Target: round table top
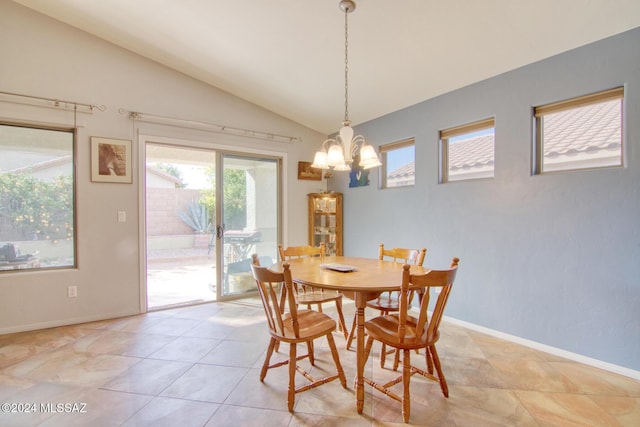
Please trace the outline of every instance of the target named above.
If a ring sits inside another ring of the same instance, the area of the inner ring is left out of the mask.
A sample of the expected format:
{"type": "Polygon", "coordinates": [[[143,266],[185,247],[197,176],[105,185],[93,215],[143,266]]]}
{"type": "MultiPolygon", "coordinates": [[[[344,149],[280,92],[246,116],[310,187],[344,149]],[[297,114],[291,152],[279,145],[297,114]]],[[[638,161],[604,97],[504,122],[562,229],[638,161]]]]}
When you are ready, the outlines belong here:
{"type": "MultiPolygon", "coordinates": [[[[342,291],[361,292],[381,292],[398,289],[402,279],[402,271],[403,263],[376,259],[354,257],[332,256],[323,258],[317,257],[298,258],[285,261],[290,264],[293,279],[297,282],[309,286],[342,291]],[[347,272],[335,271],[322,267],[321,264],[340,264],[354,267],[354,271],[347,272]]],[[[424,274],[430,272],[428,268],[417,266],[411,266],[411,274],[424,274]]],[[[283,262],[279,262],[271,268],[277,271],[282,271],[283,262]]]]}

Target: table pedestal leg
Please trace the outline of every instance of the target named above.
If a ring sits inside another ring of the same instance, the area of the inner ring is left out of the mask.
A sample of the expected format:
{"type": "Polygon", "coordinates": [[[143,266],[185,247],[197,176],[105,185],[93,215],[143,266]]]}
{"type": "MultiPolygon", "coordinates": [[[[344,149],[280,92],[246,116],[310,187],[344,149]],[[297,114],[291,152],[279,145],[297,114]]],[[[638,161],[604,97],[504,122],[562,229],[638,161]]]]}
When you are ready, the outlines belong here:
{"type": "Polygon", "coordinates": [[[364,401],[364,368],[366,362],[364,352],[365,333],[364,324],[365,320],[364,316],[366,304],[366,297],[358,292],[355,299],[356,309],[356,323],[357,327],[356,336],[356,357],[357,361],[356,384],[356,407],[359,414],[363,413],[364,401]]]}

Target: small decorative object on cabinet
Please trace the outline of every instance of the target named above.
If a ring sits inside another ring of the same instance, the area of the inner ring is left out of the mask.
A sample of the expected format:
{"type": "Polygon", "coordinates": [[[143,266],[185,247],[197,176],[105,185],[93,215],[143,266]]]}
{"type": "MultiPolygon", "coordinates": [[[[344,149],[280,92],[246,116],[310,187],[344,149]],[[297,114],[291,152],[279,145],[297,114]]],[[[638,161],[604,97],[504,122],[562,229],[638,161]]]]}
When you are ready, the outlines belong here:
{"type": "Polygon", "coordinates": [[[343,221],[342,216],[342,193],[331,193],[314,193],[308,194],[309,232],[309,244],[316,247],[320,245],[321,241],[325,243],[326,251],[326,255],[331,256],[342,256],[343,252],[342,244],[343,234],[342,226],[343,221]]]}

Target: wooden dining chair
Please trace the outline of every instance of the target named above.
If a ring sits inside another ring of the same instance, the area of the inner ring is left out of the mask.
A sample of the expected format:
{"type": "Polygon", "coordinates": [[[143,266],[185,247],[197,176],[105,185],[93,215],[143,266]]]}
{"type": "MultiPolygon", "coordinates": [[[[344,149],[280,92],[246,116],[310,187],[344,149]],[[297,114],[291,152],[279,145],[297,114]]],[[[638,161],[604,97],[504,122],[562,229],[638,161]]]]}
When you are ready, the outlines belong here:
{"type": "Polygon", "coordinates": [[[293,412],[295,400],[295,395],[302,392],[334,380],[339,379],[343,387],[347,388],[346,379],[332,333],[336,330],[336,322],[330,317],[325,314],[312,310],[298,310],[295,296],[290,268],[288,263],[283,263],[283,273],[277,273],[266,267],[259,266],[258,257],[254,253],[251,268],[253,276],[256,281],[259,293],[266,315],[269,332],[271,337],[260,375],[260,381],[263,383],[269,369],[287,365],[289,369],[288,398],[288,411],[293,412]],[[315,363],[311,344],[314,340],[322,337],[326,337],[336,368],[337,374],[318,379],[313,377],[298,365],[298,361],[308,357],[311,365],[315,363]],[[288,359],[271,364],[271,358],[275,348],[278,343],[287,343],[290,347],[288,359]],[[296,388],[295,379],[296,372],[301,374],[310,382],[296,388]],[[308,352],[304,355],[297,355],[297,346],[300,342],[308,345],[308,352]],[[280,306],[281,302],[279,291],[280,285],[286,287],[285,307],[280,306]]]}
{"type": "Polygon", "coordinates": [[[402,403],[403,422],[408,422],[410,414],[410,377],[417,374],[439,383],[444,396],[448,397],[448,388],[435,345],[439,338],[439,328],[443,314],[457,271],[459,259],[453,258],[450,268],[445,270],[432,270],[428,273],[419,275],[410,275],[410,265],[404,264],[399,292],[399,309],[397,313],[380,316],[365,322],[365,329],[368,335],[364,357],[368,359],[374,340],[379,341],[402,352],[402,375],[384,384],[379,384],[366,377],[363,381],[377,390],[402,403]],[[410,287],[423,289],[419,309],[416,317],[410,314],[410,287]],[[426,371],[412,365],[410,358],[411,350],[425,349],[426,371]],[[427,311],[432,288],[439,290],[430,318],[427,311]],[[403,384],[402,396],[398,394],[390,388],[399,383],[403,384]],[[435,366],[436,374],[432,371],[435,366]]]}
{"type": "MultiPolygon", "coordinates": [[[[419,250],[415,249],[400,248],[386,249],[382,243],[379,246],[379,251],[378,258],[381,260],[388,260],[408,264],[422,266],[425,258],[427,249],[423,248],[419,250]]],[[[367,302],[367,307],[377,310],[383,315],[399,311],[398,291],[390,291],[382,294],[377,298],[371,301],[367,302]]],[[[354,338],[356,321],[355,323],[355,316],[347,341],[347,349],[349,349],[354,338]]],[[[380,366],[384,368],[387,353],[389,354],[383,342],[380,357],[380,366]]],[[[411,293],[410,304],[413,297],[413,293],[411,293]]],[[[396,351],[396,360],[398,360],[398,354],[396,351]]]]}
{"type": "MultiPolygon", "coordinates": [[[[342,302],[343,296],[340,292],[336,291],[320,289],[299,285],[294,282],[294,289],[297,303],[301,305],[305,305],[310,309],[313,305],[317,306],[317,311],[322,312],[322,304],[330,302],[335,302],[337,314],[338,328],[344,335],[346,340],[348,335],[343,313],[342,308],[342,302]]],[[[296,258],[300,258],[314,256],[323,256],[325,252],[325,246],[323,241],[319,247],[307,246],[290,246],[285,249],[282,245],[278,245],[278,250],[281,261],[285,261],[296,258]]]]}

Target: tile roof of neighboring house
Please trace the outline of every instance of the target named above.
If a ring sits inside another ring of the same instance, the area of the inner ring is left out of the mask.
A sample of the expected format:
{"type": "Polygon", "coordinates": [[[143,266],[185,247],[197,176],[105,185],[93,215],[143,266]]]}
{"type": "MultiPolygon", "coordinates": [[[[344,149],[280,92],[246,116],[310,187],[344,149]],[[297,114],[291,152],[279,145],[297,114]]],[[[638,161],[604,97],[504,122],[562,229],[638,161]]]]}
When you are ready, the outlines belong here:
{"type": "MultiPolygon", "coordinates": [[[[18,174],[21,173],[31,173],[47,169],[61,164],[70,163],[72,159],[71,155],[67,155],[43,161],[11,170],[7,172],[18,174]]],[[[148,166],[147,171],[175,184],[182,184],[181,180],[169,174],[162,170],[152,166],[148,166]]]]}
{"type": "Polygon", "coordinates": [[[573,153],[615,148],[620,148],[621,134],[621,115],[620,100],[615,100],[550,114],[544,117],[545,127],[544,156],[556,156],[573,153]],[[577,132],[578,128],[584,131],[577,132]]]}
{"type": "MultiPolygon", "coordinates": [[[[545,130],[544,157],[555,157],[583,152],[592,152],[603,150],[619,149],[621,138],[621,115],[620,99],[545,115],[545,130]],[[577,129],[584,130],[579,133],[577,129]]],[[[458,141],[450,145],[449,161],[452,170],[457,170],[494,165],[494,135],[482,135],[458,141]]],[[[414,173],[415,162],[411,162],[389,173],[388,180],[403,178],[414,173]]]]}
{"type": "Polygon", "coordinates": [[[168,181],[170,181],[176,184],[182,184],[182,180],[156,167],[147,165],[147,172],[151,173],[160,177],[168,181]]]}
{"type": "Polygon", "coordinates": [[[67,163],[70,163],[72,159],[72,155],[67,155],[43,161],[33,164],[14,169],[7,172],[14,173],[29,173],[34,172],[67,163]]]}
{"type": "Polygon", "coordinates": [[[415,171],[415,162],[411,162],[406,164],[398,168],[391,172],[388,176],[388,180],[394,179],[395,180],[406,177],[413,176],[415,171]]]}
{"type": "Polygon", "coordinates": [[[493,165],[494,161],[494,134],[489,134],[458,141],[449,145],[449,166],[451,170],[465,169],[482,166],[493,165]]]}

